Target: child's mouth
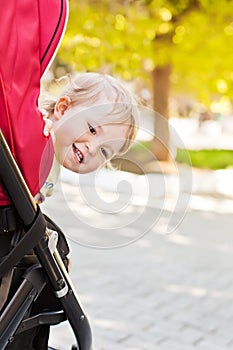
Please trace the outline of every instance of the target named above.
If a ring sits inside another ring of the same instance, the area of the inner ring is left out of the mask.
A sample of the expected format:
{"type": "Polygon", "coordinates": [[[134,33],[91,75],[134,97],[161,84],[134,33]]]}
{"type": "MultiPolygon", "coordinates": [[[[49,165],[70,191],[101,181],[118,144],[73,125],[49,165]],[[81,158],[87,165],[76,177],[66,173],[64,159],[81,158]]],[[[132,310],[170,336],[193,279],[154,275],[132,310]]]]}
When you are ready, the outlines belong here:
{"type": "Polygon", "coordinates": [[[84,155],[83,154],[75,145],[76,144],[72,144],[73,151],[75,155],[76,160],[77,159],[79,163],[82,163],[84,159],[84,155]]]}

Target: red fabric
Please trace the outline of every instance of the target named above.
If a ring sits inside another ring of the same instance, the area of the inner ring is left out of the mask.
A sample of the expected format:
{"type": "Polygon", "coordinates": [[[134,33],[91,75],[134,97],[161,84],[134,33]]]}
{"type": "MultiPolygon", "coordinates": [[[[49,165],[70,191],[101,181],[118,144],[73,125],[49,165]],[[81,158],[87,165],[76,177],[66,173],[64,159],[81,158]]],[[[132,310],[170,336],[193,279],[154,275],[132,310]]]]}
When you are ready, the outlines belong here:
{"type": "MultiPolygon", "coordinates": [[[[40,91],[40,81],[41,77],[52,57],[61,37],[65,25],[67,14],[67,0],[0,0],[0,112],[0,126],[15,158],[30,189],[33,195],[37,193],[45,181],[51,168],[53,157],[53,147],[51,139],[43,136],[43,127],[44,125],[41,114],[38,109],[38,98],[40,91]]],[[[0,185],[0,206],[9,204],[9,200],[0,185]]]]}

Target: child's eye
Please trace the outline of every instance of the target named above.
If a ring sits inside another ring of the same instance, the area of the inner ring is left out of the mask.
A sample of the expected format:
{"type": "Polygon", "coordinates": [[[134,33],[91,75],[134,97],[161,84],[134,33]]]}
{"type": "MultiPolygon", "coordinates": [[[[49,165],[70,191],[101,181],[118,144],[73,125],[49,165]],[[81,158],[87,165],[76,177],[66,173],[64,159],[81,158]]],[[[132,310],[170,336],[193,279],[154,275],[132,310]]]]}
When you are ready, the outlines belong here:
{"type": "Polygon", "coordinates": [[[102,154],[103,154],[106,159],[108,158],[108,154],[106,150],[104,149],[106,148],[101,147],[100,149],[102,154]]]}
{"type": "Polygon", "coordinates": [[[91,133],[91,134],[95,135],[96,133],[96,131],[94,127],[92,127],[92,125],[88,123],[89,130],[91,133]]]}

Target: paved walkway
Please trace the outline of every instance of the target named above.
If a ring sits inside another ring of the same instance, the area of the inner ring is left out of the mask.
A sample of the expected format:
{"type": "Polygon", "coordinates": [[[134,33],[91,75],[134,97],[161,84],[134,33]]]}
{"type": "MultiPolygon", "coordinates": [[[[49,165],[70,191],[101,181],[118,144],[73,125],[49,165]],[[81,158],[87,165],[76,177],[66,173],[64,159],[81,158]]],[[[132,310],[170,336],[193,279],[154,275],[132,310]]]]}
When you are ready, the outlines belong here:
{"type": "MultiPolygon", "coordinates": [[[[140,197],[129,203],[125,197],[120,198],[125,207],[118,208],[119,215],[111,214],[111,202],[107,192],[105,200],[109,202],[109,213],[105,207],[98,211],[87,202],[95,192],[87,186],[80,196],[77,185],[62,184],[56,191],[53,197],[47,200],[45,209],[65,231],[70,239],[72,267],[71,276],[84,307],[89,317],[92,326],[95,350],[228,350],[233,349],[233,249],[232,217],[233,203],[232,199],[223,196],[197,192],[193,196],[177,227],[170,234],[166,234],[167,221],[172,210],[169,204],[161,209],[158,201],[148,207],[140,197]]],[[[69,349],[74,340],[69,324],[65,323],[52,329],[51,344],[62,350],[69,349]]]]}

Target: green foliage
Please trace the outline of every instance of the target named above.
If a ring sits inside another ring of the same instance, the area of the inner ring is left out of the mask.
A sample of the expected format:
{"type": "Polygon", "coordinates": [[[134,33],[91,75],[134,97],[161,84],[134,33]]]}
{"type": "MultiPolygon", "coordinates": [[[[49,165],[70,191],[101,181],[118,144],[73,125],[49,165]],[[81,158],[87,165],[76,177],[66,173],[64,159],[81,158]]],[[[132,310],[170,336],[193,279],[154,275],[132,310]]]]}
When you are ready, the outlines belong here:
{"type": "Polygon", "coordinates": [[[190,164],[189,158],[188,160],[187,157],[187,153],[188,153],[191,160],[191,163],[193,167],[209,169],[215,170],[220,169],[225,169],[233,166],[233,151],[231,150],[210,149],[198,150],[190,150],[178,149],[177,152],[177,156],[176,158],[177,162],[181,163],[190,164]]]}
{"type": "Polygon", "coordinates": [[[84,1],[70,0],[70,16],[66,33],[59,51],[59,56],[62,60],[70,63],[78,71],[103,71],[120,75],[127,81],[137,77],[149,80],[150,73],[157,66],[162,66],[169,63],[173,66],[172,81],[173,91],[195,92],[196,96],[208,103],[212,96],[219,95],[233,96],[233,70],[232,66],[233,48],[233,1],[225,0],[140,0],[134,1],[114,0],[88,0],[84,1]]]}

